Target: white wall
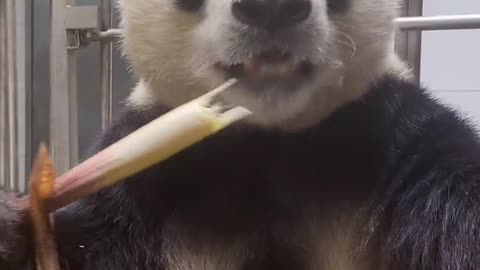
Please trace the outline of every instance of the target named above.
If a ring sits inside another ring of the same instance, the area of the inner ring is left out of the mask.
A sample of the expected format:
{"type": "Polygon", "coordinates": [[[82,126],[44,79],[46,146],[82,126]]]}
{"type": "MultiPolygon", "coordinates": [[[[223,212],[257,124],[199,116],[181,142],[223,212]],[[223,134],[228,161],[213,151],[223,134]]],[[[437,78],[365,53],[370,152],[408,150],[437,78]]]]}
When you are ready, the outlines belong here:
{"type": "MultiPolygon", "coordinates": [[[[480,30],[454,30],[450,31],[427,31],[422,34],[421,80],[422,84],[433,90],[435,94],[445,103],[457,108],[475,121],[480,129],[480,30]]],[[[425,16],[442,15],[475,14],[474,13],[480,14],[480,0],[424,0],[424,8],[423,12],[425,16]]]]}

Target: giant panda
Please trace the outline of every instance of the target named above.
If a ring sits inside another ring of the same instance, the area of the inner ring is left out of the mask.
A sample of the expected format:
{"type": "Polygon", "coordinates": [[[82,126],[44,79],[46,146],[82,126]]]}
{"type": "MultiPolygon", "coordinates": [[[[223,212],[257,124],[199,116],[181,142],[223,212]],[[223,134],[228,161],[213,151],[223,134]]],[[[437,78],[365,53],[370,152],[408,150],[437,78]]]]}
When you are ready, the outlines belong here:
{"type": "MultiPolygon", "coordinates": [[[[251,117],[132,177],[125,182],[77,202],[55,214],[56,234],[63,269],[80,270],[246,270],[269,269],[326,270],[452,270],[480,269],[480,142],[469,121],[431,97],[428,91],[416,85],[409,69],[394,53],[395,20],[399,3],[394,0],[120,0],[118,4],[123,32],[122,48],[139,82],[128,98],[122,115],[102,136],[95,149],[100,150],[175,107],[206,92],[230,78],[237,78],[239,83],[222,94],[226,102],[246,107],[254,113],[251,117]]],[[[33,261],[28,221],[15,211],[15,195],[3,192],[0,197],[0,266],[4,269],[28,269],[33,261]]]]}

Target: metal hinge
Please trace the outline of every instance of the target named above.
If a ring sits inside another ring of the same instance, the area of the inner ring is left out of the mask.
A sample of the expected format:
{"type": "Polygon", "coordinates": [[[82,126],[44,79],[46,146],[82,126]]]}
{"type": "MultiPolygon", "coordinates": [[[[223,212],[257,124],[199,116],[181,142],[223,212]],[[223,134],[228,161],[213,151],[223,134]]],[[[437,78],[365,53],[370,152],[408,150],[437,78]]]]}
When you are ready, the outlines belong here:
{"type": "Polygon", "coordinates": [[[65,13],[65,26],[67,33],[67,50],[75,50],[88,45],[97,31],[98,27],[98,6],[66,6],[65,13]]]}

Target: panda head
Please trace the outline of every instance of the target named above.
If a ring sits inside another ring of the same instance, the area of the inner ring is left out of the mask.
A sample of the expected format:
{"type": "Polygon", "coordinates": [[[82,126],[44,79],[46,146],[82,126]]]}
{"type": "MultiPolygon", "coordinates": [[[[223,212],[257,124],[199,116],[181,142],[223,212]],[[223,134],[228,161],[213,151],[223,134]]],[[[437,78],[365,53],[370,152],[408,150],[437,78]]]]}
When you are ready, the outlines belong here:
{"type": "Polygon", "coordinates": [[[340,106],[361,97],[375,81],[386,73],[399,73],[406,69],[393,53],[394,25],[397,9],[397,0],[119,0],[124,37],[122,43],[125,54],[140,82],[129,98],[130,107],[144,108],[155,103],[177,106],[210,90],[232,77],[238,78],[239,83],[224,93],[224,99],[228,102],[246,107],[254,112],[251,122],[258,125],[294,128],[301,128],[318,122],[340,106]]]}

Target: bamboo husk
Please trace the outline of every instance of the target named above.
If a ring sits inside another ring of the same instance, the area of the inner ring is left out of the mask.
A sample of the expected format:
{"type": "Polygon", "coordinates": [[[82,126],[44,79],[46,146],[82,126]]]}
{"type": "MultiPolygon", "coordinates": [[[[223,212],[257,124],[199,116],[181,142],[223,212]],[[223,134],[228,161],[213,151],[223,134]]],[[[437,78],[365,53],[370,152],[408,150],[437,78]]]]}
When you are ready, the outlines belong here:
{"type": "Polygon", "coordinates": [[[52,162],[48,154],[46,147],[42,144],[35,160],[30,183],[30,195],[29,199],[30,205],[30,215],[32,222],[32,228],[36,265],[38,270],[60,270],[58,253],[52,227],[53,221],[47,210],[46,201],[53,195],[55,178],[55,173],[52,162]]]}

